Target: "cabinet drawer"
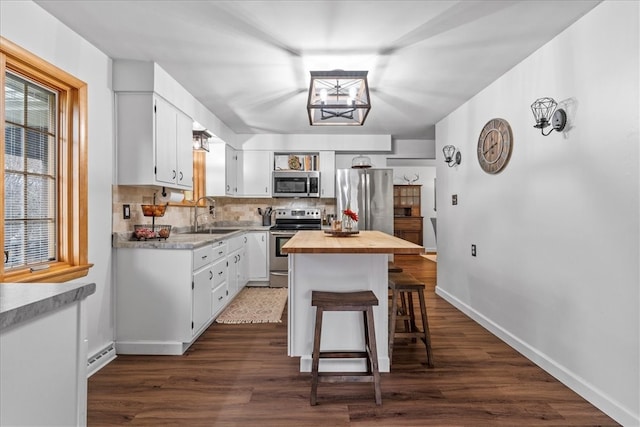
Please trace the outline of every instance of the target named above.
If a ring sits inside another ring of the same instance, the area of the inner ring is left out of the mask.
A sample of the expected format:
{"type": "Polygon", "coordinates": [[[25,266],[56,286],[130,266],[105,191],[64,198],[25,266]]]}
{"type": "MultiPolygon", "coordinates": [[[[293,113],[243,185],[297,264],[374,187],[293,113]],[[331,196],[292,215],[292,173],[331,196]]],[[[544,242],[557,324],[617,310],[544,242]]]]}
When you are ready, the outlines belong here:
{"type": "Polygon", "coordinates": [[[213,254],[214,260],[217,260],[221,258],[225,258],[227,253],[228,253],[228,248],[226,240],[220,240],[222,241],[218,241],[213,244],[213,254]]]}
{"type": "Polygon", "coordinates": [[[214,261],[214,251],[212,245],[207,245],[207,246],[199,248],[193,250],[193,271],[195,271],[214,261]]]}
{"type": "Polygon", "coordinates": [[[214,317],[218,315],[221,310],[223,309],[226,304],[228,296],[227,293],[227,286],[226,282],[224,282],[214,289],[212,293],[212,310],[214,317]]]}
{"type": "Polygon", "coordinates": [[[227,277],[227,264],[226,258],[220,260],[214,264],[212,268],[214,279],[213,287],[215,288],[220,284],[226,281],[227,277]]]}
{"type": "Polygon", "coordinates": [[[394,230],[409,230],[414,231],[421,230],[423,226],[423,217],[394,217],[394,230]]]}

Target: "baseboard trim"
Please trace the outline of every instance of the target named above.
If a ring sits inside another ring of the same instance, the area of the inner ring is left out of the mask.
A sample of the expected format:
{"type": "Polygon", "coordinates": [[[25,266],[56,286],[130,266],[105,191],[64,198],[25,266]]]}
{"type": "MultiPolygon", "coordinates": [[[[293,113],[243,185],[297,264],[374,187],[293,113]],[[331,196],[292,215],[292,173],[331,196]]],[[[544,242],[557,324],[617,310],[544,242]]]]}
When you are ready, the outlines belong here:
{"type": "Polygon", "coordinates": [[[436,285],[435,293],[444,299],[493,334],[527,358],[609,416],[622,425],[640,425],[640,415],[635,415],[597,388],[535,348],[513,335],[485,316],[443,289],[436,285]]]}
{"type": "Polygon", "coordinates": [[[186,349],[183,342],[161,341],[116,341],[116,352],[120,355],[124,354],[133,355],[182,355],[186,349]]]}
{"type": "Polygon", "coordinates": [[[87,365],[87,378],[91,377],[91,376],[97,372],[117,357],[114,342],[110,342],[101,350],[97,352],[92,356],[88,358],[87,365]]]}

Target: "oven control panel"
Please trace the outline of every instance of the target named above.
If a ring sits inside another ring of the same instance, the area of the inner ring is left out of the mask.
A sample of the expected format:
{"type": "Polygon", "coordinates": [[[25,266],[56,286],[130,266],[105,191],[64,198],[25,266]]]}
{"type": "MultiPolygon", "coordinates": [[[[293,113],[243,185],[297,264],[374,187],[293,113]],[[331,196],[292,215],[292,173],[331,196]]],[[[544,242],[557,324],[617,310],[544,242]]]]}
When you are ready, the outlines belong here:
{"type": "Polygon", "coordinates": [[[294,208],[290,209],[275,209],[275,219],[321,219],[321,210],[317,208],[294,208]]]}

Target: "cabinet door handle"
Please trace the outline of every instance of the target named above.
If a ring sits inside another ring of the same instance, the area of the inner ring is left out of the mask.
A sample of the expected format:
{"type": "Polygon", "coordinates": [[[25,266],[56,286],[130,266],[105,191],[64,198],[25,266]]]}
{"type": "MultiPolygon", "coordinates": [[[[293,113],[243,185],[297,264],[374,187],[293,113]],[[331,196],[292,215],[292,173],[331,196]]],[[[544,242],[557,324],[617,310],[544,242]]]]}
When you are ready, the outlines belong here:
{"type": "Polygon", "coordinates": [[[219,251],[218,254],[221,255],[225,252],[223,251],[219,251]]]}
{"type": "Polygon", "coordinates": [[[204,260],[209,256],[205,255],[204,255],[200,258],[203,260],[204,260]]]}
{"type": "Polygon", "coordinates": [[[209,280],[212,280],[213,276],[213,273],[210,269],[210,275],[209,280]]]}
{"type": "Polygon", "coordinates": [[[265,194],[268,194],[268,187],[265,187],[265,194]]]}
{"type": "Polygon", "coordinates": [[[230,191],[230,185],[226,185],[226,191],[230,191]]]}
{"type": "Polygon", "coordinates": [[[220,296],[218,299],[218,301],[221,301],[224,297],[225,296],[220,296]]]}
{"type": "Polygon", "coordinates": [[[224,272],[222,270],[218,272],[219,276],[223,275],[224,272]]]}
{"type": "Polygon", "coordinates": [[[176,170],[172,170],[173,175],[172,178],[173,179],[177,178],[176,177],[176,170]]]}

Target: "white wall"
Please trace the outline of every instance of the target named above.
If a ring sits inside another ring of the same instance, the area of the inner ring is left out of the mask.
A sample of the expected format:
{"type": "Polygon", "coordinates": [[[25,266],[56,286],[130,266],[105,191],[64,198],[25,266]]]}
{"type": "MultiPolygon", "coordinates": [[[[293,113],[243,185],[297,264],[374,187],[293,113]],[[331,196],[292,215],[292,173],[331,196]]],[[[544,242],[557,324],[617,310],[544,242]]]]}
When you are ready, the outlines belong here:
{"type": "Polygon", "coordinates": [[[18,45],[80,79],[88,83],[88,110],[89,114],[88,131],[89,140],[88,155],[88,227],[89,261],[95,265],[81,282],[96,282],[96,293],[88,298],[88,331],[90,356],[113,341],[114,332],[113,305],[111,278],[111,227],[113,164],[113,98],[111,90],[111,62],[109,58],[89,43],[71,31],[37,5],[29,1],[1,1],[0,6],[0,34],[18,45]]]}
{"type": "Polygon", "coordinates": [[[436,125],[438,192],[438,293],[624,425],[640,425],[639,277],[640,239],[639,180],[639,2],[606,1],[436,125]],[[476,159],[476,142],[483,124],[498,116],[510,121],[515,143],[511,160],[504,171],[494,176],[482,172],[476,159]],[[568,130],[545,137],[534,126],[529,105],[543,95],[554,97],[565,105],[569,118],[568,130]],[[463,164],[449,169],[442,161],[441,147],[450,143],[462,149],[463,164]],[[451,194],[458,194],[459,205],[451,206],[451,194]],[[477,257],[471,257],[470,244],[477,244],[477,257]]]}

